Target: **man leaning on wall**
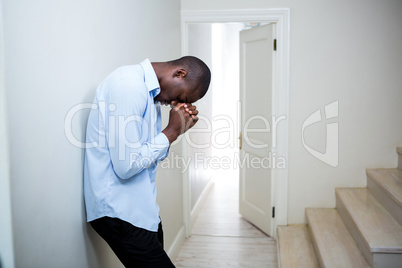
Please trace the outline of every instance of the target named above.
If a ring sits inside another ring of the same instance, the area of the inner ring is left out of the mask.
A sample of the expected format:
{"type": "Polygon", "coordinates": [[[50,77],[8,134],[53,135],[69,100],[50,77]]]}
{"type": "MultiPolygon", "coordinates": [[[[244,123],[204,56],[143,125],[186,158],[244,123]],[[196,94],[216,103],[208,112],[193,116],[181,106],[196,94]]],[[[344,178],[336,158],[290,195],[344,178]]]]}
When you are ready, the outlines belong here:
{"type": "Polygon", "coordinates": [[[205,63],[196,57],[188,56],[168,62],[151,62],[147,59],[137,65],[123,66],[111,73],[98,87],[94,101],[96,109],[91,110],[87,124],[86,141],[88,145],[85,151],[84,178],[84,190],[87,220],[99,235],[106,241],[123,264],[127,267],[175,267],[163,249],[163,232],[156,197],[155,177],[158,163],[168,156],[170,145],[181,135],[196,124],[198,111],[193,103],[205,95],[210,84],[211,74],[205,63]],[[168,126],[161,131],[161,122],[160,105],[171,105],[168,126]]]}

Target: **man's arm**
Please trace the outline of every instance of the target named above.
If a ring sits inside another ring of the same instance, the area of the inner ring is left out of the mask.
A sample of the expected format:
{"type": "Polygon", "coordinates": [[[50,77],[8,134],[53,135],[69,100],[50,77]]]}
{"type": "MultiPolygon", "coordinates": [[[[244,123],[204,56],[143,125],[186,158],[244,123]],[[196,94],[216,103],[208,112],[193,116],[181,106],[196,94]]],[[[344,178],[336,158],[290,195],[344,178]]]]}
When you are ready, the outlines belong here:
{"type": "Polygon", "coordinates": [[[148,133],[155,130],[153,123],[143,120],[143,116],[147,107],[148,96],[149,92],[143,85],[133,86],[134,81],[130,81],[129,79],[121,80],[118,86],[110,91],[108,104],[109,114],[109,123],[107,135],[111,161],[115,172],[120,179],[128,179],[155,164],[166,157],[170,144],[166,135],[162,133],[158,134],[149,142],[147,141],[148,133]]]}

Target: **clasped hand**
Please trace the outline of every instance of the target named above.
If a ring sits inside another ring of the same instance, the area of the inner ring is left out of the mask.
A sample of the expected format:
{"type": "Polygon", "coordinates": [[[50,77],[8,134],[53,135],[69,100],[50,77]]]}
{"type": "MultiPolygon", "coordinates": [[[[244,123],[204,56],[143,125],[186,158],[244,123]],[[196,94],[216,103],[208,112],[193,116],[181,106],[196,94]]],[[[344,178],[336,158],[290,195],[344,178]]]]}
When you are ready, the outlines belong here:
{"type": "Polygon", "coordinates": [[[171,105],[170,115],[169,120],[168,126],[162,131],[168,138],[170,143],[177,139],[178,136],[184,133],[191,128],[197,123],[198,119],[198,111],[195,106],[189,103],[178,103],[175,105],[171,105]]]}

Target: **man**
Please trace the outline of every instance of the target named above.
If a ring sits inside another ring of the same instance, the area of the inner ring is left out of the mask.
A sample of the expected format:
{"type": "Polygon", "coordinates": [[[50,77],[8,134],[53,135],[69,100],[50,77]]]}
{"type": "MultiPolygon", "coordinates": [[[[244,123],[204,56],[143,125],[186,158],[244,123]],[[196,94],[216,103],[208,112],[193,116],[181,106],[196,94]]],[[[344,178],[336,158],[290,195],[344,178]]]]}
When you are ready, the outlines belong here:
{"type": "Polygon", "coordinates": [[[152,63],[147,59],[138,65],[120,67],[108,76],[98,87],[93,106],[88,119],[86,138],[87,146],[85,153],[84,178],[84,190],[87,215],[87,220],[96,231],[108,244],[126,267],[174,267],[163,248],[163,234],[156,197],[155,179],[157,166],[168,154],[170,145],[182,134],[192,127],[198,120],[196,107],[191,104],[204,96],[208,89],[211,75],[209,68],[199,58],[187,56],[174,61],[152,63]],[[171,105],[169,122],[166,128],[161,131],[160,104],[171,105]]]}

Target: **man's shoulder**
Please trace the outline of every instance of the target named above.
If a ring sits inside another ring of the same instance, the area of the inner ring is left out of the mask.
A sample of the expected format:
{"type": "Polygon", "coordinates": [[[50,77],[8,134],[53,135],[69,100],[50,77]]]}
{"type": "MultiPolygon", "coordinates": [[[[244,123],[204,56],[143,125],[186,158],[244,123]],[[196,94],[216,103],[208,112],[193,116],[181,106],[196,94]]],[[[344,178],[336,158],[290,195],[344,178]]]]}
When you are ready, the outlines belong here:
{"type": "Polygon", "coordinates": [[[116,69],[116,71],[119,75],[119,78],[122,79],[127,79],[135,81],[138,80],[138,81],[143,83],[144,81],[144,72],[140,64],[136,64],[138,65],[128,65],[122,66],[116,69]]]}
{"type": "Polygon", "coordinates": [[[143,70],[140,65],[126,65],[117,68],[102,81],[98,88],[98,93],[108,94],[112,91],[115,91],[124,88],[126,89],[129,88],[135,89],[135,91],[144,91],[141,89],[145,89],[144,76],[143,70]]]}
{"type": "Polygon", "coordinates": [[[114,70],[104,81],[111,83],[118,83],[122,81],[123,80],[129,80],[133,82],[138,82],[143,83],[144,79],[144,74],[143,70],[139,64],[135,65],[127,65],[121,66],[114,70]]]}

